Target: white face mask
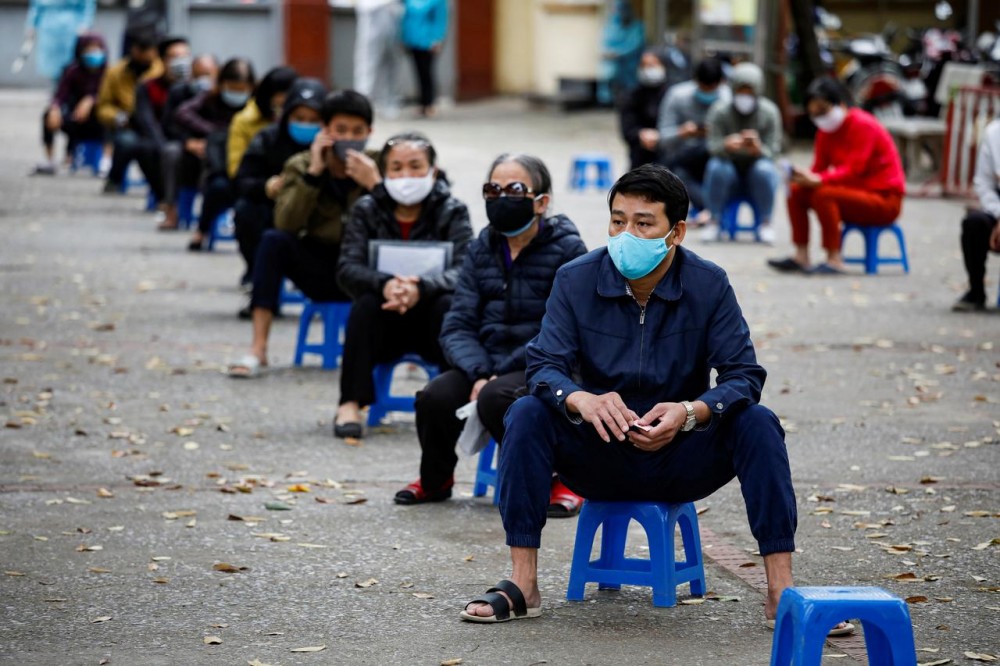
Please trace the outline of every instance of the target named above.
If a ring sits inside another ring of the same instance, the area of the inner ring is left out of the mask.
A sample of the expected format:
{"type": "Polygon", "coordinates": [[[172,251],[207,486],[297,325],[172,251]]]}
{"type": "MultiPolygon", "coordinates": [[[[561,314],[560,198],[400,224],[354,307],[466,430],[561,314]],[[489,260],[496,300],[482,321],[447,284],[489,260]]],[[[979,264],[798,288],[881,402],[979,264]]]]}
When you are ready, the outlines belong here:
{"type": "Polygon", "coordinates": [[[664,67],[660,66],[647,66],[640,68],[638,75],[638,79],[641,84],[647,86],[657,86],[663,83],[666,79],[666,71],[664,67]]]}
{"type": "Polygon", "coordinates": [[[432,167],[424,177],[400,177],[384,179],[383,184],[390,197],[399,204],[408,205],[414,205],[424,200],[430,193],[434,187],[435,179],[434,169],[432,167]]]}
{"type": "Polygon", "coordinates": [[[742,115],[749,115],[755,111],[757,104],[755,96],[748,94],[736,94],[733,98],[733,106],[738,113],[742,115]]]}
{"type": "Polygon", "coordinates": [[[836,132],[842,125],[846,117],[847,112],[843,106],[838,105],[831,108],[829,112],[820,116],[813,118],[813,122],[819,130],[828,133],[836,132]]]}

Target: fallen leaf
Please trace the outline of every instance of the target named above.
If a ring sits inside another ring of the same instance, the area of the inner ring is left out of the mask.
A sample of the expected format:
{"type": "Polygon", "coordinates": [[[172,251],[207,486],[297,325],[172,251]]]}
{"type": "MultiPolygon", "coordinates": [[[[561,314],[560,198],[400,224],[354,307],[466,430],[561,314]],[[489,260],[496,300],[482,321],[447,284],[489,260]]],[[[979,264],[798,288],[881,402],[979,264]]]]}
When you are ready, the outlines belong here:
{"type": "Polygon", "coordinates": [[[297,653],[310,653],[322,651],[326,649],[327,645],[322,645],[318,646],[314,646],[297,648],[290,649],[290,652],[297,653]]]}
{"type": "Polygon", "coordinates": [[[466,562],[470,562],[474,561],[474,555],[468,555],[463,558],[463,560],[466,562]]]}
{"type": "Polygon", "coordinates": [[[203,639],[203,643],[206,645],[217,645],[222,644],[222,639],[217,636],[205,636],[203,639]]]}
{"type": "Polygon", "coordinates": [[[94,619],[89,622],[94,623],[101,623],[109,621],[112,619],[112,616],[102,616],[94,619]]]}
{"type": "Polygon", "coordinates": [[[357,580],[355,583],[355,588],[367,588],[378,583],[378,580],[374,578],[370,578],[366,580],[358,582],[357,580]]]}
{"type": "Polygon", "coordinates": [[[345,572],[339,572],[336,574],[336,578],[341,579],[348,577],[348,574],[345,572]]]}
{"type": "Polygon", "coordinates": [[[169,556],[152,556],[151,559],[154,562],[170,561],[172,558],[169,556]]]}
{"type": "Polygon", "coordinates": [[[4,572],[5,575],[13,577],[21,577],[26,576],[26,574],[18,571],[8,570],[4,572]]]}
{"type": "Polygon", "coordinates": [[[237,573],[249,570],[247,567],[238,567],[228,563],[222,562],[213,565],[213,570],[228,573],[237,573]]]}
{"type": "Polygon", "coordinates": [[[362,504],[367,502],[367,498],[363,497],[349,496],[344,498],[343,504],[350,505],[355,505],[362,504]]]}
{"type": "Polygon", "coordinates": [[[907,572],[905,573],[898,574],[892,577],[896,580],[903,581],[915,581],[919,580],[916,575],[912,572],[907,572]]]}
{"type": "Polygon", "coordinates": [[[307,493],[311,492],[310,484],[306,483],[299,483],[288,486],[287,489],[290,492],[307,493]]]}
{"type": "Polygon", "coordinates": [[[170,581],[169,580],[168,578],[159,577],[157,578],[152,579],[152,582],[156,584],[166,584],[170,581]]]}
{"type": "Polygon", "coordinates": [[[95,552],[103,550],[103,547],[99,545],[92,545],[80,544],[74,549],[78,552],[95,552]]]}
{"type": "Polygon", "coordinates": [[[100,574],[105,574],[112,573],[112,570],[104,568],[98,567],[92,567],[87,570],[91,573],[100,574]]]}
{"type": "Polygon", "coordinates": [[[998,660],[998,657],[990,654],[984,653],[977,653],[969,651],[963,653],[965,657],[971,660],[977,661],[988,662],[994,662],[998,660]]]}
{"type": "Polygon", "coordinates": [[[264,506],[267,510],[278,511],[287,511],[292,510],[292,507],[288,504],[278,501],[273,501],[269,502],[266,502],[264,506]]]}
{"type": "Polygon", "coordinates": [[[942,659],[926,662],[918,662],[918,666],[944,666],[953,663],[953,660],[949,659],[942,659]]]}
{"type": "Polygon", "coordinates": [[[836,550],[844,552],[849,552],[854,550],[854,548],[852,547],[840,546],[831,546],[830,548],[834,550],[836,550]]]}
{"type": "Polygon", "coordinates": [[[975,510],[977,511],[969,511],[964,513],[965,516],[970,517],[988,517],[992,515],[989,511],[975,510]]]}
{"type": "Polygon", "coordinates": [[[685,605],[699,605],[705,603],[705,598],[692,598],[690,599],[686,599],[679,601],[680,604],[685,605]]]}
{"type": "Polygon", "coordinates": [[[451,659],[444,660],[440,662],[440,666],[458,666],[463,663],[463,658],[453,658],[451,659]]]}
{"type": "Polygon", "coordinates": [[[930,600],[925,596],[919,595],[914,596],[906,597],[905,599],[906,603],[914,604],[919,603],[925,603],[930,600]]]}
{"type": "Polygon", "coordinates": [[[420,592],[416,592],[411,594],[416,598],[421,599],[433,599],[435,595],[428,593],[420,592]]]}

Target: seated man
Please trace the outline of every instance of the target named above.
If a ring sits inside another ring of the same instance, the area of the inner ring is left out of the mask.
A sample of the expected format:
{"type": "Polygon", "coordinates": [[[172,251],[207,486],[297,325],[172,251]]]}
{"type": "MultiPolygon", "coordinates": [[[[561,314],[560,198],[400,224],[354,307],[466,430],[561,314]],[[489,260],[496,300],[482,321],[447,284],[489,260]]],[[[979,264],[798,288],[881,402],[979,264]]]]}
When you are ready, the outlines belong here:
{"type": "Polygon", "coordinates": [[[162,65],[158,57],[155,33],[140,31],[128,36],[130,43],[128,55],[106,71],[98,93],[96,116],[105,128],[114,144],[112,160],[104,187],[104,193],[116,193],[121,191],[129,163],[135,158],[135,147],[137,136],[132,127],[132,117],[135,107],[136,88],[140,82],[159,76],[162,72],[162,65]]]}
{"type": "Polygon", "coordinates": [[[984,311],[986,297],[984,283],[987,251],[1000,252],[1000,118],[988,124],[983,133],[983,139],[979,148],[973,184],[982,209],[969,210],[962,224],[961,242],[965,266],[969,280],[969,290],[952,307],[952,311],[984,311]]]}
{"type": "Polygon", "coordinates": [[[713,105],[706,119],[708,146],[711,157],[706,168],[704,186],[706,202],[712,219],[702,233],[703,240],[715,240],[719,233],[719,224],[726,204],[737,195],[745,196],[752,202],[761,221],[760,238],[762,242],[773,243],[774,233],[770,223],[779,177],[773,159],[780,152],[782,133],[781,118],[777,105],[763,96],[763,73],[756,64],[745,62],[734,66],[729,81],[734,95],[731,100],[713,105]]]}
{"type": "Polygon", "coordinates": [[[689,199],[679,178],[660,165],[645,165],[622,176],[610,191],[609,245],[564,265],[557,274],[538,336],[527,346],[528,393],[508,410],[499,466],[500,509],[513,564],[512,582],[522,591],[528,609],[514,616],[509,596],[496,595],[470,602],[460,616],[467,621],[492,622],[539,616],[541,600],[537,583],[537,561],[553,469],[573,491],[591,500],[690,502],[706,497],[737,476],[741,483],[751,530],[758,543],[769,582],[765,616],[774,619],[781,591],[792,584],[791,564],[797,513],[783,431],[775,414],[757,403],[767,373],[756,361],[749,331],[724,270],[683,248],[689,199]],[[709,387],[710,370],[717,371],[716,386],[709,387]]]}
{"type": "Polygon", "coordinates": [[[677,84],[669,89],[661,106],[658,124],[662,160],[683,182],[690,196],[691,205],[702,211],[697,219],[698,224],[707,222],[709,215],[702,192],[702,182],[709,157],[706,135],[705,121],[710,107],[717,101],[729,102],[730,91],[723,81],[723,72],[721,62],[714,58],[706,58],[696,66],[693,80],[677,84]]]}
{"type": "Polygon", "coordinates": [[[252,338],[250,353],[228,369],[231,377],[254,377],[267,362],[267,344],[274,315],[278,308],[282,280],[288,276],[308,298],[318,301],[343,301],[349,299],[337,286],[337,267],[343,230],[353,204],[383,179],[372,156],[361,151],[372,130],[373,110],[367,98],[354,91],[336,91],[326,96],[320,111],[323,126],[312,141],[309,148],[292,156],[285,164],[274,206],[274,229],[267,230],[262,237],[255,261],[251,302],[252,338]]]}

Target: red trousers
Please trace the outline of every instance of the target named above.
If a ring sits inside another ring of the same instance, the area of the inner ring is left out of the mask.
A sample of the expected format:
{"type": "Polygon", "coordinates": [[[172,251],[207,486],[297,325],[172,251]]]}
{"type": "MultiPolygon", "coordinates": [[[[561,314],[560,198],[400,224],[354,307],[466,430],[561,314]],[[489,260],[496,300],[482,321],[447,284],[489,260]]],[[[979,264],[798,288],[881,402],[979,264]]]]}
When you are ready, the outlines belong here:
{"type": "Polygon", "coordinates": [[[841,222],[867,226],[888,226],[897,219],[901,209],[902,195],[866,191],[859,189],[826,184],[813,188],[792,184],[788,201],[788,208],[792,229],[792,242],[798,246],[809,245],[809,209],[814,210],[819,220],[822,233],[822,247],[828,251],[839,251],[841,246],[841,222]]]}

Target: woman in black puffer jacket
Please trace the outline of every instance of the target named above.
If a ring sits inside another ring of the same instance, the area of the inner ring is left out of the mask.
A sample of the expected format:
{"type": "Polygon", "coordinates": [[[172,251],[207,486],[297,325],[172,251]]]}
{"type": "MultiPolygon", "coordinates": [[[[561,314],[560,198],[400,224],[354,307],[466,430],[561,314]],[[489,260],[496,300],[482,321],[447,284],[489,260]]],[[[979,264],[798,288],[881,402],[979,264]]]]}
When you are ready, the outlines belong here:
{"type": "MultiPolygon", "coordinates": [[[[422,450],[420,478],[396,494],[395,502],[408,505],[450,498],[456,459],[455,446],[464,424],[455,415],[455,410],[475,399],[480,420],[499,443],[503,439],[503,416],[525,385],[525,345],[538,333],[556,271],[565,263],[587,252],[574,224],[564,216],[545,217],[551,202],[551,179],[545,165],[535,156],[504,154],[495,160],[483,190],[490,225],[470,244],[441,333],[441,348],[452,369],[440,375],[416,396],[417,431],[422,450]]],[[[562,491],[570,492],[560,485],[554,489],[555,510],[574,514],[577,502],[562,491]]]]}

